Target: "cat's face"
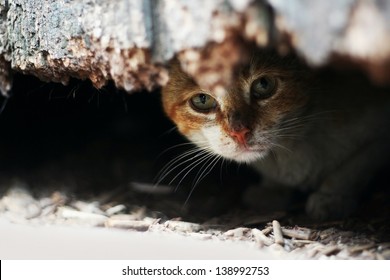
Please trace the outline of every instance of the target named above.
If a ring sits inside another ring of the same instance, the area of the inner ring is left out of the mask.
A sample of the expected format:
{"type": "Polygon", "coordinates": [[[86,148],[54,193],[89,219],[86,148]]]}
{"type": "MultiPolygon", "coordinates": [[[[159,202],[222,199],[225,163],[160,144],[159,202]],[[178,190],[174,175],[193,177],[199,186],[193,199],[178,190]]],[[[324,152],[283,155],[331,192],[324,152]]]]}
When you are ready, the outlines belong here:
{"type": "Polygon", "coordinates": [[[218,92],[211,92],[201,88],[186,74],[182,71],[177,63],[173,63],[168,84],[163,90],[163,105],[167,114],[177,125],[179,131],[195,144],[218,155],[241,162],[251,162],[266,156],[271,150],[282,146],[283,141],[290,133],[289,124],[294,123],[293,119],[300,115],[308,101],[307,89],[305,82],[306,78],[303,70],[295,60],[290,58],[280,58],[272,54],[257,54],[249,66],[244,67],[229,89],[218,92]]]}

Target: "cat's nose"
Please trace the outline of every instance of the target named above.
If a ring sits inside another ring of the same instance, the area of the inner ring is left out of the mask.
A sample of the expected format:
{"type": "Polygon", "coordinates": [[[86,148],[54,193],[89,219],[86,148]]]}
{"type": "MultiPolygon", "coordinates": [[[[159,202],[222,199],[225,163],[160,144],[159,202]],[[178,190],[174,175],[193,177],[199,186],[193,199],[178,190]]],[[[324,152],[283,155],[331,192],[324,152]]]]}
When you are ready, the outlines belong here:
{"type": "Polygon", "coordinates": [[[230,136],[232,136],[239,144],[246,145],[246,135],[251,131],[247,128],[245,127],[238,130],[233,130],[229,132],[230,136]]]}

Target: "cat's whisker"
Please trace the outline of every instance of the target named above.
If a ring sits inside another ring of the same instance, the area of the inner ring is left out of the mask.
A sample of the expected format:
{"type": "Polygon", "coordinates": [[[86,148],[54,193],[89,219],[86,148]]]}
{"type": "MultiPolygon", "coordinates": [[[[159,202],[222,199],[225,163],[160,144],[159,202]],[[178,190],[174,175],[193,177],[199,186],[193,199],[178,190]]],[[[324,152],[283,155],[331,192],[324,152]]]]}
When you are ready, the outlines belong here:
{"type": "Polygon", "coordinates": [[[307,124],[310,122],[307,120],[296,120],[295,122],[285,123],[281,123],[278,128],[275,128],[275,130],[281,130],[279,131],[288,130],[296,130],[298,129],[307,127],[307,124]]]}
{"type": "Polygon", "coordinates": [[[278,128],[274,128],[267,131],[268,134],[272,136],[277,137],[290,136],[297,136],[295,137],[300,138],[304,135],[301,131],[307,128],[307,123],[303,122],[297,122],[295,123],[291,123],[288,125],[282,125],[278,128]]]}
{"type": "Polygon", "coordinates": [[[275,151],[272,149],[270,149],[271,152],[275,161],[277,161],[277,157],[275,151]]]}
{"type": "Polygon", "coordinates": [[[325,110],[323,111],[314,113],[307,115],[302,116],[292,117],[289,118],[284,120],[283,122],[290,122],[296,120],[300,120],[313,119],[318,120],[325,119],[329,119],[330,114],[338,112],[335,110],[325,110]],[[325,116],[324,118],[321,116],[325,116]]]}
{"type": "Polygon", "coordinates": [[[225,162],[227,167],[227,163],[226,158],[225,158],[221,156],[220,157],[222,160],[220,167],[220,174],[219,178],[220,176],[220,180],[222,183],[222,178],[223,166],[225,162]]]}
{"type": "Polygon", "coordinates": [[[281,139],[285,140],[283,139],[292,140],[297,140],[302,139],[302,136],[298,135],[281,135],[277,134],[275,138],[281,139]]]}
{"type": "Polygon", "coordinates": [[[162,138],[166,136],[174,131],[178,130],[177,129],[177,126],[175,126],[171,128],[164,132],[159,136],[158,137],[158,138],[162,138]]]}
{"type": "MultiPolygon", "coordinates": [[[[196,179],[199,175],[199,174],[209,162],[213,160],[213,155],[209,155],[208,157],[204,157],[206,158],[201,162],[195,166],[193,167],[195,167],[201,164],[202,162],[203,164],[199,169],[199,170],[196,175],[194,180],[196,180],[196,179]]],[[[188,171],[185,176],[187,176],[190,172],[191,171],[188,171]]],[[[192,188],[193,188],[194,182],[193,180],[192,188]]],[[[194,168],[191,169],[191,170],[192,171],[194,168]]],[[[180,182],[181,183],[182,179],[180,182]]]]}
{"type": "Polygon", "coordinates": [[[208,159],[204,161],[204,163],[199,169],[197,173],[194,177],[194,179],[192,183],[192,185],[194,185],[196,180],[197,180],[198,177],[199,179],[199,174],[202,173],[203,175],[203,170],[205,170],[205,166],[211,161],[213,160],[214,156],[214,155],[209,154],[211,155],[207,158],[208,159]]]}
{"type": "Polygon", "coordinates": [[[161,152],[158,156],[160,156],[170,150],[181,147],[186,146],[191,146],[196,147],[197,145],[200,146],[204,144],[207,144],[208,142],[206,139],[205,141],[189,142],[180,143],[172,146],[168,148],[161,152]]]}
{"type": "Polygon", "coordinates": [[[290,117],[290,118],[281,121],[278,127],[280,129],[288,128],[291,129],[296,129],[298,124],[302,127],[303,127],[310,123],[318,121],[333,120],[331,119],[335,119],[329,115],[337,111],[329,110],[327,111],[326,111],[315,113],[305,116],[290,117]]]}
{"type": "Polygon", "coordinates": [[[211,152],[211,150],[209,146],[210,142],[207,140],[203,141],[198,141],[193,143],[195,144],[200,148],[204,150],[207,150],[211,152]]]}
{"type": "Polygon", "coordinates": [[[196,167],[202,163],[206,161],[212,157],[214,155],[212,155],[206,151],[204,151],[201,158],[200,158],[195,161],[191,162],[189,166],[185,168],[178,174],[175,177],[172,181],[173,182],[179,175],[185,171],[187,171],[184,176],[183,176],[179,182],[179,186],[181,183],[190,172],[196,167]]]}
{"type": "Polygon", "coordinates": [[[212,168],[210,170],[209,168],[211,165],[216,166],[212,164],[215,162],[217,163],[220,158],[221,157],[217,155],[213,155],[211,162],[207,161],[200,169],[196,176],[195,177],[193,184],[193,186],[195,186],[199,184],[199,182],[211,172],[212,168]],[[206,165],[207,163],[207,167],[206,165]],[[203,168],[203,172],[202,170],[203,168]]]}
{"type": "Polygon", "coordinates": [[[168,169],[174,164],[183,159],[186,157],[201,151],[201,149],[195,147],[179,155],[168,162],[160,171],[157,175],[158,176],[162,173],[168,169]]]}
{"type": "Polygon", "coordinates": [[[205,153],[201,150],[195,149],[188,151],[176,157],[167,164],[160,172],[160,173],[164,173],[172,169],[172,167],[174,168],[179,167],[185,163],[189,161],[193,160],[203,155],[205,153]]]}
{"type": "Polygon", "coordinates": [[[214,155],[212,155],[208,153],[207,154],[205,153],[202,158],[199,159],[191,163],[190,164],[190,165],[186,167],[177,174],[169,183],[170,184],[172,184],[183,172],[187,171],[181,179],[178,184],[175,188],[175,190],[176,192],[181,183],[191,171],[203,162],[206,161],[212,157],[214,155]]]}
{"type": "Polygon", "coordinates": [[[270,130],[263,134],[268,138],[287,138],[289,137],[298,139],[303,137],[304,135],[301,134],[294,130],[293,131],[287,130],[285,130],[277,131],[270,130]]]}
{"type": "Polygon", "coordinates": [[[217,155],[213,155],[213,157],[211,157],[211,162],[210,159],[209,161],[210,157],[207,161],[202,167],[200,170],[203,170],[201,174],[198,177],[199,172],[198,172],[196,181],[193,184],[185,202],[184,203],[185,206],[188,202],[190,198],[196,187],[213,169],[218,162],[220,158],[221,157],[217,155]],[[207,163],[207,165],[204,169],[202,168],[206,165],[207,163]]]}
{"type": "Polygon", "coordinates": [[[272,147],[280,148],[281,149],[286,151],[290,153],[292,153],[292,151],[286,147],[280,144],[278,144],[273,142],[271,143],[270,143],[272,147]]]}
{"type": "Polygon", "coordinates": [[[295,133],[290,133],[287,131],[275,132],[271,131],[274,138],[283,139],[300,139],[304,136],[303,135],[295,133]]]}
{"type": "Polygon", "coordinates": [[[164,167],[159,173],[157,176],[159,178],[155,185],[156,186],[160,184],[165,178],[175,170],[181,166],[192,160],[196,157],[198,157],[207,154],[207,152],[202,150],[198,148],[195,148],[195,149],[188,151],[172,160],[164,166],[164,167]],[[195,155],[196,156],[192,156],[190,155],[195,155]],[[181,162],[179,161],[184,160],[181,162]],[[170,167],[175,166],[172,168],[170,167]],[[189,157],[191,158],[186,158],[189,157]]]}
{"type": "Polygon", "coordinates": [[[174,149],[180,148],[186,146],[190,146],[194,147],[194,143],[188,142],[183,143],[177,144],[168,148],[161,152],[157,155],[156,159],[158,159],[163,155],[168,152],[174,149]]]}
{"type": "MultiPolygon", "coordinates": [[[[157,156],[160,157],[165,153],[171,150],[176,148],[180,148],[184,146],[193,146],[193,148],[176,157],[168,162],[160,171],[157,175],[155,181],[156,181],[155,186],[159,185],[165,178],[175,170],[181,166],[197,157],[204,156],[210,153],[209,149],[199,148],[201,147],[194,146],[194,143],[180,143],[165,150],[157,156]]],[[[199,146],[205,145],[209,141],[197,141],[195,144],[199,146]]],[[[171,181],[174,181],[181,172],[171,181]]],[[[187,170],[187,167],[182,170],[187,170]]],[[[188,166],[191,167],[192,163],[188,166]]]]}

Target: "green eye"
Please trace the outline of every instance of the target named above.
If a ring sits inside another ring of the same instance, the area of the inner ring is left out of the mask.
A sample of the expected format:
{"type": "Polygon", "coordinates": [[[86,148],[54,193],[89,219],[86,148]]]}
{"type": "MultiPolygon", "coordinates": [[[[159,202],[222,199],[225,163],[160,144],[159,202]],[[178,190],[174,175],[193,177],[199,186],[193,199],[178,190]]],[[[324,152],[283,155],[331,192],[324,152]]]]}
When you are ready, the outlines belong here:
{"type": "Polygon", "coordinates": [[[264,76],[257,79],[252,82],[250,90],[251,96],[257,99],[266,99],[270,97],[274,94],[275,91],[276,81],[274,78],[268,76],[264,76]]]}
{"type": "Polygon", "coordinates": [[[190,99],[190,103],[193,109],[200,112],[204,113],[208,113],[209,112],[217,107],[217,103],[215,99],[209,95],[207,94],[200,93],[195,95],[190,99]]]}

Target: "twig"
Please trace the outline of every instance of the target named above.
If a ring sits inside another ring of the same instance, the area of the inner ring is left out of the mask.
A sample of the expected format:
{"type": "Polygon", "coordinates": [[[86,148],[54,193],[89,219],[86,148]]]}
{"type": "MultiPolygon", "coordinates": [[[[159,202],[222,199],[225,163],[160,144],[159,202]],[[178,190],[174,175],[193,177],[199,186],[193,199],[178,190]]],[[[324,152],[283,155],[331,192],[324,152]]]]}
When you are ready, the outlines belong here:
{"type": "Polygon", "coordinates": [[[282,228],[282,231],[283,235],[289,237],[302,240],[312,240],[313,234],[313,232],[309,229],[304,228],[290,229],[282,228]]]}
{"type": "Polygon", "coordinates": [[[256,243],[260,244],[261,245],[265,244],[263,245],[269,246],[273,244],[273,241],[265,235],[262,231],[255,228],[251,231],[256,243]]]}
{"type": "Polygon", "coordinates": [[[274,239],[276,244],[278,244],[282,246],[284,245],[284,242],[282,230],[280,224],[277,220],[274,220],[272,223],[273,227],[274,239]]]}
{"type": "Polygon", "coordinates": [[[170,220],[168,222],[167,220],[164,224],[165,227],[174,231],[185,232],[199,232],[202,228],[202,226],[198,224],[194,223],[178,221],[170,220]]]}
{"type": "Polygon", "coordinates": [[[272,233],[273,227],[271,226],[270,226],[266,227],[266,228],[262,230],[262,232],[264,235],[268,235],[271,231],[272,233]]]}
{"type": "Polygon", "coordinates": [[[127,220],[115,219],[109,218],[109,219],[105,221],[105,226],[111,228],[115,228],[130,229],[138,231],[146,231],[150,228],[149,227],[154,223],[150,221],[141,221],[127,220]]]}
{"type": "Polygon", "coordinates": [[[354,247],[348,249],[349,253],[352,254],[357,254],[362,252],[363,251],[368,250],[374,247],[376,247],[376,244],[374,243],[370,243],[368,244],[359,245],[353,246],[354,247]]]}
{"type": "Polygon", "coordinates": [[[126,210],[126,206],[122,204],[118,204],[118,205],[111,207],[105,210],[106,215],[111,216],[115,215],[116,214],[125,210],[126,210]]]}
{"type": "Polygon", "coordinates": [[[329,246],[331,247],[326,247],[321,253],[327,256],[334,255],[335,255],[341,251],[341,248],[337,246],[329,246]]]}

